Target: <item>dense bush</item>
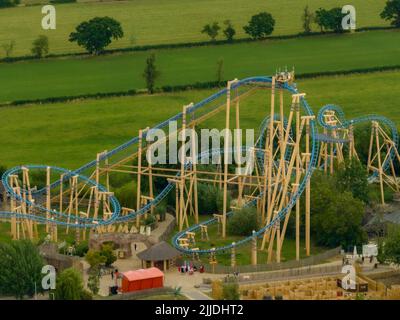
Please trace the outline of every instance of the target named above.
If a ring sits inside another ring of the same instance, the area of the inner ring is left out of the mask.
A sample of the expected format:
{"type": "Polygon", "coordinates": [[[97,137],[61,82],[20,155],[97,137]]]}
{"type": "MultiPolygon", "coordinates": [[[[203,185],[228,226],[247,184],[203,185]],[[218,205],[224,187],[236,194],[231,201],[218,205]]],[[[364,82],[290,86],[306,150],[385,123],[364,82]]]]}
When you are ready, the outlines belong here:
{"type": "Polygon", "coordinates": [[[353,197],[350,191],[338,192],[335,178],[324,174],[320,172],[315,171],[311,180],[311,204],[311,230],[318,245],[333,247],[340,245],[344,247],[360,245],[366,240],[366,234],[362,227],[362,222],[365,208],[363,202],[353,197]]]}
{"type": "Polygon", "coordinates": [[[388,233],[386,237],[380,240],[379,247],[379,261],[384,262],[393,263],[400,266],[400,227],[397,225],[391,225],[388,229],[388,233]]]}
{"type": "Polygon", "coordinates": [[[80,257],[84,257],[88,251],[89,249],[88,241],[83,241],[76,245],[75,250],[75,255],[79,256],[80,257]]]}
{"type": "Polygon", "coordinates": [[[37,247],[29,241],[25,240],[15,241],[9,244],[0,243],[0,295],[13,296],[20,300],[26,296],[32,297],[35,293],[36,290],[41,293],[42,289],[40,285],[42,280],[42,276],[41,272],[44,262],[40,255],[37,247]]]}
{"type": "Polygon", "coordinates": [[[342,27],[342,20],[344,16],[342,12],[342,9],[338,7],[327,10],[322,8],[318,9],[315,13],[315,21],[320,27],[322,32],[330,30],[336,32],[334,33],[339,33],[344,31],[342,27]]]}
{"type": "Polygon", "coordinates": [[[122,207],[126,207],[128,208],[135,209],[137,205],[136,201],[137,197],[137,188],[136,183],[135,181],[131,181],[130,183],[124,185],[123,187],[116,189],[114,193],[116,198],[118,199],[122,207]]]}
{"type": "Polygon", "coordinates": [[[369,203],[369,199],[368,195],[369,193],[368,176],[367,171],[365,166],[363,166],[361,162],[354,158],[352,160],[346,161],[339,166],[335,173],[336,183],[338,190],[342,192],[347,191],[351,192],[354,198],[361,200],[365,203],[369,203]]]}
{"type": "Polygon", "coordinates": [[[245,207],[240,210],[236,211],[228,220],[227,227],[229,234],[233,235],[242,236],[247,236],[251,235],[253,230],[258,230],[258,224],[257,213],[256,208],[252,207],[245,207]]]}
{"type": "Polygon", "coordinates": [[[238,283],[236,282],[229,282],[223,284],[222,294],[224,300],[240,300],[239,287],[238,283]]]}
{"type": "Polygon", "coordinates": [[[115,254],[113,248],[114,250],[113,244],[103,244],[100,251],[100,255],[104,257],[105,258],[104,260],[105,266],[109,267],[117,260],[117,256],[115,254]]]}
{"type": "Polygon", "coordinates": [[[84,289],[82,277],[80,273],[76,270],[72,268],[65,269],[57,278],[57,281],[55,293],[55,300],[87,300],[91,298],[91,295],[84,289]]]}
{"type": "MultiPolygon", "coordinates": [[[[214,214],[223,212],[223,190],[216,186],[209,184],[199,183],[197,188],[198,190],[198,204],[199,214],[214,214]]],[[[231,199],[228,191],[227,198],[227,209],[229,209],[231,199]]]]}

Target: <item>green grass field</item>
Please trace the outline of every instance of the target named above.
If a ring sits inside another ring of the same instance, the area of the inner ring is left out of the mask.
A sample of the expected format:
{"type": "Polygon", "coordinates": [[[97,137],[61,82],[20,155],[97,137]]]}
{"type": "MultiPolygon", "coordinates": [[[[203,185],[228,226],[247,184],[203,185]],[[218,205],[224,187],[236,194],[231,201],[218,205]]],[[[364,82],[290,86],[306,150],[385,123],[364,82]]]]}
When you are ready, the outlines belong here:
{"type": "MultiPolygon", "coordinates": [[[[94,159],[97,153],[115,147],[136,135],[139,128],[155,125],[182,110],[182,106],[191,102],[197,102],[215,92],[214,90],[201,90],[167,94],[158,94],[153,96],[143,95],[131,97],[79,101],[72,103],[65,103],[0,108],[0,121],[2,146],[0,156],[0,164],[11,166],[34,163],[63,166],[72,169],[94,159]]],[[[375,113],[387,116],[400,125],[400,113],[398,109],[400,102],[400,72],[384,72],[360,75],[332,77],[297,81],[299,89],[307,93],[307,99],[316,113],[323,104],[334,103],[342,106],[349,117],[375,113]]],[[[243,118],[242,123],[243,127],[258,128],[260,123],[266,112],[265,95],[263,101],[253,101],[251,110],[241,112],[243,118]]],[[[210,122],[210,126],[217,126],[223,122],[216,119],[210,122]]]]}
{"type": "MultiPolygon", "coordinates": [[[[400,48],[400,31],[375,31],[339,36],[323,36],[283,40],[181,49],[157,50],[157,65],[161,72],[157,85],[174,85],[216,80],[217,60],[224,58],[224,79],[242,78],[262,74],[274,74],[277,68],[286,66],[290,67],[295,66],[297,73],[304,73],[324,71],[334,71],[399,64],[400,48]]],[[[102,56],[94,58],[48,59],[41,61],[27,61],[8,64],[0,64],[0,84],[2,88],[0,102],[22,99],[33,99],[49,97],[104,92],[113,92],[146,87],[142,76],[145,60],[148,55],[145,51],[127,54],[102,56]]]]}
{"type": "MultiPolygon", "coordinates": [[[[56,5],[57,13],[57,29],[49,31],[41,29],[41,6],[20,7],[4,9],[0,9],[0,45],[14,39],[16,46],[12,55],[16,56],[30,54],[33,40],[40,34],[45,34],[49,37],[51,53],[58,53],[82,51],[77,45],[68,42],[68,36],[80,22],[87,20],[96,16],[110,16],[121,22],[126,36],[113,44],[112,48],[149,44],[192,42],[207,39],[200,31],[205,24],[215,21],[222,23],[225,19],[231,19],[237,30],[237,37],[244,37],[243,25],[247,24],[251,16],[262,11],[268,11],[273,15],[276,21],[275,35],[292,34],[301,32],[301,12],[307,3],[312,11],[320,7],[329,8],[336,6],[342,6],[349,3],[343,0],[282,0],[276,1],[254,0],[250,1],[240,0],[204,0],[200,1],[192,0],[134,0],[128,1],[96,2],[56,5]]],[[[378,14],[384,9],[385,0],[354,0],[350,3],[357,9],[357,27],[388,25],[388,22],[381,19],[378,14]]]]}

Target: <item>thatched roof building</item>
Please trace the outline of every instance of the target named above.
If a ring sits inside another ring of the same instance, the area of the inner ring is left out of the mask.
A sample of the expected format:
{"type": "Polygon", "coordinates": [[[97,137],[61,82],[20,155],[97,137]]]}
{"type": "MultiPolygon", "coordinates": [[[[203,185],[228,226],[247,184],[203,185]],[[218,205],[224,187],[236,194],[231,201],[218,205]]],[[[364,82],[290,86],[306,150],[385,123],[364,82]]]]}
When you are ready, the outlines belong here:
{"type": "Polygon", "coordinates": [[[155,266],[162,270],[167,270],[171,264],[173,260],[180,255],[180,252],[168,244],[164,240],[137,254],[137,255],[142,261],[142,266],[151,267],[155,266]]]}

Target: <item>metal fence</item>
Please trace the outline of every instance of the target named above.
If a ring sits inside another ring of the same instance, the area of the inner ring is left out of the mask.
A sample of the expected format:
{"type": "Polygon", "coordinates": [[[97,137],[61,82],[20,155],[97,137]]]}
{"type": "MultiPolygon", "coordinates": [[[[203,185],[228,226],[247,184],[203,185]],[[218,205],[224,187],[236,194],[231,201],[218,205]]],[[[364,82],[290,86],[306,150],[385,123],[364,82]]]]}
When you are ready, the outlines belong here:
{"type": "Polygon", "coordinates": [[[299,268],[315,265],[323,262],[340,254],[341,250],[341,247],[336,247],[338,248],[331,249],[320,254],[316,255],[297,261],[296,260],[279,263],[262,264],[252,265],[247,265],[232,267],[230,266],[214,265],[214,271],[211,265],[205,265],[205,271],[211,273],[213,272],[219,274],[227,274],[235,272],[243,273],[266,272],[280,270],[299,268]]]}

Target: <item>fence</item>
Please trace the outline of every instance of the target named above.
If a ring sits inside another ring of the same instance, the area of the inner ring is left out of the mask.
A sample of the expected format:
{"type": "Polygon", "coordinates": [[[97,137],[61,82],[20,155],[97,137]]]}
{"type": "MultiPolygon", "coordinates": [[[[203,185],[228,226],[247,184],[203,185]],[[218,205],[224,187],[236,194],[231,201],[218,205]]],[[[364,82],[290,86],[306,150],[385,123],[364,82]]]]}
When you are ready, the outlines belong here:
{"type": "Polygon", "coordinates": [[[237,280],[242,284],[256,282],[260,281],[279,280],[289,280],[290,278],[294,278],[305,277],[334,275],[341,272],[342,266],[340,265],[328,265],[324,266],[310,266],[301,268],[281,270],[272,271],[268,272],[264,272],[254,273],[246,275],[240,275],[237,280]]]}
{"type": "MultiPolygon", "coordinates": [[[[251,265],[237,266],[233,268],[230,266],[215,265],[214,268],[214,273],[221,274],[227,274],[235,272],[244,273],[264,272],[269,271],[281,270],[299,268],[315,265],[323,262],[340,254],[341,247],[336,247],[338,248],[331,249],[320,254],[296,261],[295,260],[286,262],[278,263],[263,264],[251,265]]],[[[213,272],[213,269],[211,265],[205,265],[205,271],[211,273],[213,272]]]]}

